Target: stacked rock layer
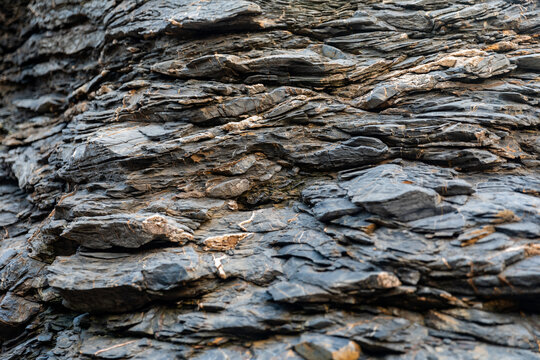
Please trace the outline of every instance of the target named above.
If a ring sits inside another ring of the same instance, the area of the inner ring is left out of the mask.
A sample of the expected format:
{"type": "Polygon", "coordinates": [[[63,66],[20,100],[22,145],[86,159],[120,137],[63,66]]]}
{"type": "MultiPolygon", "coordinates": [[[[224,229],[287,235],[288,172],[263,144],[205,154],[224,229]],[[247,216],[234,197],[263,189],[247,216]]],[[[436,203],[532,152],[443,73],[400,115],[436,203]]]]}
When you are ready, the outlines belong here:
{"type": "Polygon", "coordinates": [[[540,10],[535,0],[332,0],[3,0],[0,9],[0,314],[1,359],[305,359],[310,360],[405,359],[539,359],[540,340],[540,81],[540,10]]]}

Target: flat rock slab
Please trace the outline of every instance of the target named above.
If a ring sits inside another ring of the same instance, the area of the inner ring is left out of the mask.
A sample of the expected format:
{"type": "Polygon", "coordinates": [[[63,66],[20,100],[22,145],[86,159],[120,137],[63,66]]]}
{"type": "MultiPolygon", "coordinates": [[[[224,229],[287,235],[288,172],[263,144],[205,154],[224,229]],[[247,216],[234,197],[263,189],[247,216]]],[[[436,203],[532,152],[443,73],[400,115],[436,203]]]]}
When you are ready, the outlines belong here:
{"type": "MultiPolygon", "coordinates": [[[[147,303],[153,298],[166,298],[168,294],[175,292],[188,294],[197,290],[197,286],[192,286],[198,282],[202,283],[214,277],[214,270],[209,256],[200,255],[190,246],[179,249],[172,249],[166,252],[154,252],[147,255],[111,254],[79,255],[72,257],[58,258],[49,269],[48,281],[52,287],[59,290],[66,306],[81,311],[96,311],[115,312],[122,311],[125,307],[135,309],[147,303]]],[[[199,288],[199,292],[205,289],[199,288]]]]}

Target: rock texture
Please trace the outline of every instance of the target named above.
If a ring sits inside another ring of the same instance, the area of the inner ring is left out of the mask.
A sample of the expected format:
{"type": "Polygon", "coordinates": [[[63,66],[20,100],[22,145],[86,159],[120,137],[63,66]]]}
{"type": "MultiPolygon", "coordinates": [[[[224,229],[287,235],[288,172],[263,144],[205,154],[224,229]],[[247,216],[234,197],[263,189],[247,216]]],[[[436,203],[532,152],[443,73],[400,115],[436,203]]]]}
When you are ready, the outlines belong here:
{"type": "Polygon", "coordinates": [[[535,0],[358,0],[354,1],[288,0],[2,0],[0,8],[0,329],[1,359],[304,359],[308,360],[409,359],[540,359],[540,134],[540,8],[535,0]]]}

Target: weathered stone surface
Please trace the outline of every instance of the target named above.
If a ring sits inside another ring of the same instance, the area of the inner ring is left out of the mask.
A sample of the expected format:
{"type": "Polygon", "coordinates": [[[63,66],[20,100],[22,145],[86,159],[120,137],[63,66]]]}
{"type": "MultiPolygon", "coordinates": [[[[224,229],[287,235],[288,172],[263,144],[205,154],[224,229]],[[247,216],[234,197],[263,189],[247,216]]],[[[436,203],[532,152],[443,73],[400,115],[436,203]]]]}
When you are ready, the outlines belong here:
{"type": "Polygon", "coordinates": [[[194,287],[190,284],[213,278],[213,270],[209,255],[202,257],[191,247],[183,247],[182,249],[135,255],[112,253],[83,254],[65,258],[59,257],[49,268],[48,281],[51,287],[59,290],[66,306],[81,311],[122,311],[127,308],[132,309],[140,307],[148,302],[153,298],[167,297],[169,292],[178,292],[173,297],[177,297],[184,293],[188,296],[192,293],[203,292],[207,289],[194,287]]]}
{"type": "Polygon", "coordinates": [[[146,0],[4,0],[0,13],[0,359],[311,359],[535,359],[539,358],[540,220],[540,87],[538,83],[540,15],[537,2],[525,0],[394,0],[390,1],[146,0]]]}
{"type": "Polygon", "coordinates": [[[182,245],[187,241],[193,238],[191,234],[191,229],[184,225],[182,225],[171,219],[160,215],[132,216],[120,214],[99,217],[81,217],[67,225],[60,235],[65,238],[76,242],[87,248],[100,249],[106,249],[114,246],[128,248],[137,248],[154,240],[164,240],[182,245]]]}
{"type": "Polygon", "coordinates": [[[3,297],[0,303],[0,334],[5,340],[5,338],[9,339],[27,323],[39,312],[41,308],[39,304],[25,299],[8,292],[3,297]]]}

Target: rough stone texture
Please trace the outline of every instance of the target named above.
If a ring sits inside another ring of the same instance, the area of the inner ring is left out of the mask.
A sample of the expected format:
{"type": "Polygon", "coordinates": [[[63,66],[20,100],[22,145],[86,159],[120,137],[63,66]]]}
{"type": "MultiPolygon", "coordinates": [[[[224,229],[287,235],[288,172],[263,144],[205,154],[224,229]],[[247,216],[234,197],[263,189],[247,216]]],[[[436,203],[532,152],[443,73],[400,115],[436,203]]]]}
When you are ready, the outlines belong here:
{"type": "Polygon", "coordinates": [[[540,83],[540,10],[535,0],[391,0],[387,1],[259,0],[0,0],[0,338],[2,359],[295,359],[299,360],[414,359],[540,359],[540,171],[540,83]]]}

